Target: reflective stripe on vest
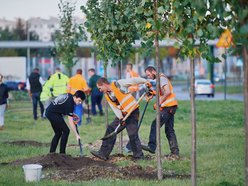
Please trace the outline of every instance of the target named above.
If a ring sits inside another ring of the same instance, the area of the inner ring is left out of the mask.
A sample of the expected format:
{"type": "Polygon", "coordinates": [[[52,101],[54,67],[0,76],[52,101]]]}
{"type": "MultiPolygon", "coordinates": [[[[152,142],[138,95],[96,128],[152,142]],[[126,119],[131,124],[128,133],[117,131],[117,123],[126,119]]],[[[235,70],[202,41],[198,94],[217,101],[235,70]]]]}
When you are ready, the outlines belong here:
{"type": "Polygon", "coordinates": [[[169,80],[165,75],[161,73],[160,76],[160,78],[163,77],[167,79],[169,87],[171,93],[161,105],[161,107],[169,107],[173,106],[178,105],[178,101],[177,103],[175,92],[174,94],[173,88],[169,80]]]}
{"type": "MultiPolygon", "coordinates": [[[[109,96],[105,94],[106,100],[112,105],[116,108],[122,111],[123,112],[127,113],[130,112],[131,108],[136,104],[136,100],[135,99],[130,93],[126,94],[122,93],[115,85],[113,81],[111,84],[112,92],[113,90],[115,97],[116,95],[116,99],[119,101],[119,105],[115,104],[117,103],[113,101],[109,98],[109,96]]],[[[138,108],[138,105],[137,105],[135,109],[138,108]]]]}

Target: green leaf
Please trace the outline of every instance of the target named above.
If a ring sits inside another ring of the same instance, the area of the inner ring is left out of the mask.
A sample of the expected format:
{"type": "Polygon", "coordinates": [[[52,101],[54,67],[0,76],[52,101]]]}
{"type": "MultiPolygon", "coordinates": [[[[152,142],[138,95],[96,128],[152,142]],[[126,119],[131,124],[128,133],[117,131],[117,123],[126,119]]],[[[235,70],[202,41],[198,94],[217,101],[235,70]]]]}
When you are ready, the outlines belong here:
{"type": "Polygon", "coordinates": [[[158,12],[160,14],[164,13],[165,11],[164,7],[162,6],[158,7],[157,13],[158,12]]]}
{"type": "Polygon", "coordinates": [[[197,36],[200,37],[204,36],[203,35],[203,33],[202,29],[199,29],[197,32],[197,36]]]}

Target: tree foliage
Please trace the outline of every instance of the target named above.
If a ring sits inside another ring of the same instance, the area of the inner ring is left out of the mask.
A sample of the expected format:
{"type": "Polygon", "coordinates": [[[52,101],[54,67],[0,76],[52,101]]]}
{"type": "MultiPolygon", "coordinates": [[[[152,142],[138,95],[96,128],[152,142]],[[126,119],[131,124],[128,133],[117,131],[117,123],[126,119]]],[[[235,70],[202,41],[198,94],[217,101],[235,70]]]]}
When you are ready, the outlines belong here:
{"type": "Polygon", "coordinates": [[[73,19],[73,13],[75,10],[75,3],[68,0],[62,1],[64,0],[60,0],[59,6],[60,12],[59,19],[60,17],[60,30],[56,32],[55,36],[55,40],[56,54],[62,64],[64,64],[70,76],[72,67],[76,64],[77,61],[74,61],[74,57],[76,56],[76,52],[78,47],[78,42],[83,39],[83,34],[82,36],[79,32],[79,25],[76,24],[73,19]]]}
{"type": "MultiPolygon", "coordinates": [[[[16,25],[14,29],[12,30],[11,30],[7,27],[3,29],[1,27],[0,30],[0,40],[3,41],[23,41],[27,40],[27,32],[26,23],[24,23],[21,19],[17,19],[16,25]]],[[[26,56],[26,49],[0,49],[0,56],[26,56]]],[[[29,40],[34,41],[39,39],[38,35],[34,32],[29,32],[29,40]]],[[[33,49],[32,51],[31,49],[31,55],[34,55],[36,52],[37,51],[33,49]]]]}
{"type": "Polygon", "coordinates": [[[96,47],[97,48],[98,58],[105,61],[105,66],[108,60],[112,60],[112,65],[114,65],[127,57],[132,51],[132,45],[137,37],[137,29],[135,26],[135,22],[136,18],[134,12],[140,1],[138,0],[112,0],[108,1],[92,0],[88,0],[87,5],[81,7],[82,11],[86,14],[87,21],[85,22],[85,26],[87,30],[91,35],[91,39],[93,40],[96,47]]]}

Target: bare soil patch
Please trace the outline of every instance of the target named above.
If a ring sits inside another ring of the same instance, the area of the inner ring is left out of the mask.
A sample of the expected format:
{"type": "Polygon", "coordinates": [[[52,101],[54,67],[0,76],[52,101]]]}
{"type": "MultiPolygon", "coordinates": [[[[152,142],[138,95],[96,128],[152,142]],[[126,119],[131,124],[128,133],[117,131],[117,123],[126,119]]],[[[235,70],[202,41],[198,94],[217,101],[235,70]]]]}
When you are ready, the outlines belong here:
{"type": "MultiPolygon", "coordinates": [[[[113,180],[120,179],[127,179],[125,180],[138,179],[153,180],[157,179],[157,172],[155,168],[149,166],[144,168],[138,165],[136,161],[132,159],[132,156],[125,156],[122,154],[118,154],[112,155],[108,161],[102,161],[95,157],[73,157],[69,155],[63,154],[52,153],[48,154],[31,158],[18,160],[8,163],[3,163],[6,165],[21,166],[27,164],[42,164],[43,168],[44,179],[60,180],[75,181],[83,181],[99,179],[109,179],[113,180]],[[128,167],[121,167],[115,164],[115,162],[126,161],[130,162],[128,167]]],[[[167,171],[164,175],[164,179],[168,178],[185,179],[189,179],[191,175],[177,175],[171,171],[167,171]]],[[[45,144],[41,143],[32,141],[18,141],[14,142],[8,142],[11,144],[27,146],[27,145],[38,146],[42,146],[45,144]]],[[[155,157],[150,156],[146,156],[146,160],[147,162],[155,157]]]]}

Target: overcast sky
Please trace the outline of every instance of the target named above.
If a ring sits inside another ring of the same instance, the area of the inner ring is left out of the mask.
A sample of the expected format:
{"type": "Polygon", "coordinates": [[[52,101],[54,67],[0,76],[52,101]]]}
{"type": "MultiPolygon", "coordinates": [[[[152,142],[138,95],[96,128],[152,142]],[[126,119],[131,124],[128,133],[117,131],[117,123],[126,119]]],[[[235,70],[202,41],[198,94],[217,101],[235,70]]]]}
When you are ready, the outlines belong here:
{"type": "MultiPolygon", "coordinates": [[[[58,17],[59,11],[58,4],[61,0],[0,0],[0,18],[11,19],[9,20],[14,20],[17,18],[22,18],[26,20],[27,19],[31,17],[35,17],[48,18],[51,16],[58,17]]],[[[87,0],[74,0],[76,3],[76,10],[74,11],[74,15],[80,17],[84,14],[80,11],[80,6],[86,4],[87,0]]]]}

